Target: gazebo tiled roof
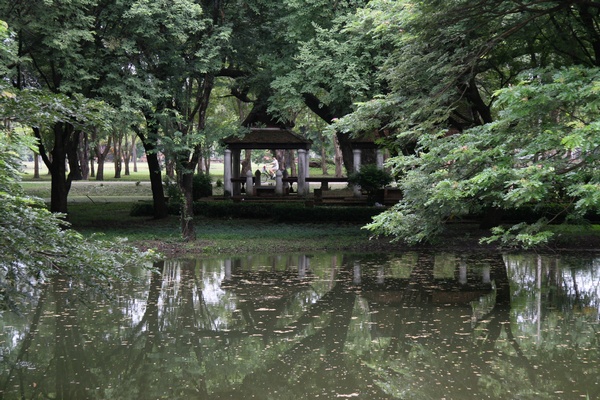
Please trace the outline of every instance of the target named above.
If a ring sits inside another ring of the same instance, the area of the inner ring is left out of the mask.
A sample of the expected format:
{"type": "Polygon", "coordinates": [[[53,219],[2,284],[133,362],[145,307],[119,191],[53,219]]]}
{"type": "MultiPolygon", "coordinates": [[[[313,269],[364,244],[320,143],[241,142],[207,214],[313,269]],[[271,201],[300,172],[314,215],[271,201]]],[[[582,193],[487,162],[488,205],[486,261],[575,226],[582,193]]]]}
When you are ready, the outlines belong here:
{"type": "Polygon", "coordinates": [[[312,142],[289,130],[285,129],[266,127],[268,128],[250,128],[249,132],[242,137],[233,136],[223,139],[223,144],[230,149],[302,149],[306,150],[310,149],[312,142]]]}

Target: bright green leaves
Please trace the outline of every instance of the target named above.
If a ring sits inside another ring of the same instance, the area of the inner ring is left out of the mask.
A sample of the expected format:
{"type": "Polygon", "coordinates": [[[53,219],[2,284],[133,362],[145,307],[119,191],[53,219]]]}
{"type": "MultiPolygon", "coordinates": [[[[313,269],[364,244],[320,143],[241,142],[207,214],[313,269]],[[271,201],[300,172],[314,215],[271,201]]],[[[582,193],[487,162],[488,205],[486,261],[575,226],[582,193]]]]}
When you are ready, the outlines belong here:
{"type": "MultiPolygon", "coordinates": [[[[600,100],[597,95],[600,69],[574,67],[557,70],[538,70],[528,72],[520,84],[496,92],[496,121],[451,135],[427,134],[419,136],[422,152],[419,157],[399,157],[389,162],[405,174],[400,184],[405,194],[401,203],[392,213],[400,213],[394,217],[382,215],[368,227],[376,232],[400,234],[402,239],[410,243],[430,239],[430,234],[438,232],[433,226],[451,218],[477,214],[483,210],[494,208],[510,212],[523,209],[536,210],[553,205],[563,217],[572,214],[582,215],[600,211],[600,191],[598,171],[600,167],[600,100]],[[420,221],[412,230],[406,224],[420,221]],[[400,224],[396,227],[385,227],[387,223],[400,224]]],[[[491,239],[526,247],[536,246],[548,240],[552,236],[544,227],[549,221],[542,217],[536,224],[517,224],[510,228],[499,228],[493,232],[491,239]]],[[[547,215],[550,220],[559,215],[547,215]]]]}
{"type": "Polygon", "coordinates": [[[42,129],[50,129],[55,123],[68,123],[80,129],[95,127],[108,129],[114,114],[114,109],[102,101],[87,99],[80,95],[75,95],[70,98],[61,94],[55,94],[42,90],[7,90],[8,95],[0,96],[0,114],[25,126],[33,126],[42,129]]]}
{"type": "Polygon", "coordinates": [[[540,165],[534,165],[519,169],[517,168],[513,169],[513,179],[509,180],[505,183],[506,193],[502,196],[505,206],[512,208],[517,208],[529,204],[533,204],[547,199],[549,190],[552,190],[552,177],[554,174],[554,168],[544,168],[540,165]]]}
{"type": "Polygon", "coordinates": [[[337,2],[339,6],[332,11],[330,2],[319,2],[307,8],[303,2],[301,7],[297,9],[297,2],[286,2],[290,8],[290,18],[284,19],[288,22],[287,41],[297,37],[293,45],[298,47],[289,63],[284,67],[289,71],[284,74],[278,74],[271,86],[275,91],[272,101],[271,110],[287,117],[291,116],[304,106],[303,94],[309,94],[316,97],[325,106],[334,111],[335,116],[341,116],[351,111],[351,103],[363,101],[380,92],[380,81],[376,71],[384,61],[386,53],[380,37],[373,36],[370,31],[372,24],[371,19],[360,13],[354,15],[354,10],[364,2],[358,1],[352,2],[337,2]],[[317,18],[306,19],[299,16],[307,13],[317,14],[317,18]],[[307,21],[311,21],[310,25],[306,26],[307,21]]]}
{"type": "Polygon", "coordinates": [[[553,233],[547,230],[546,220],[541,220],[534,224],[521,223],[508,227],[496,227],[491,230],[492,235],[490,237],[482,239],[480,243],[487,243],[498,242],[504,247],[509,247],[528,249],[546,244],[552,237],[553,233]]]}
{"type": "Polygon", "coordinates": [[[136,0],[132,5],[130,9],[124,14],[124,18],[132,22],[137,28],[137,34],[145,36],[149,39],[153,39],[171,46],[176,46],[186,42],[193,36],[203,32],[207,29],[208,22],[205,18],[202,6],[193,1],[187,0],[165,1],[136,0]]]}
{"type": "Polygon", "coordinates": [[[598,211],[600,208],[600,183],[587,183],[578,185],[574,185],[568,188],[568,194],[576,199],[575,207],[578,212],[584,213],[589,210],[598,211]]]}

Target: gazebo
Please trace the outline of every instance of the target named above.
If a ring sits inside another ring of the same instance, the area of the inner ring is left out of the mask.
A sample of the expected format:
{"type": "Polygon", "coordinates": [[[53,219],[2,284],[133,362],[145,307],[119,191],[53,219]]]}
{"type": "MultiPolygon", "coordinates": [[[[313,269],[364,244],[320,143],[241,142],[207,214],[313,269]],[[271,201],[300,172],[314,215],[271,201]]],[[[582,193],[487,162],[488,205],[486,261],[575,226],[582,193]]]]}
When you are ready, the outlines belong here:
{"type": "Polygon", "coordinates": [[[375,132],[370,132],[368,133],[364,133],[350,140],[351,147],[353,152],[353,156],[354,170],[356,171],[360,170],[360,166],[362,162],[362,155],[363,151],[375,151],[376,161],[376,165],[381,169],[383,168],[384,152],[380,145],[377,144],[377,140],[380,139],[379,135],[375,132]]]}
{"type": "Polygon", "coordinates": [[[306,195],[308,191],[308,186],[305,181],[309,174],[308,161],[308,152],[311,146],[312,142],[287,129],[268,127],[264,128],[251,128],[247,134],[241,137],[235,136],[228,137],[222,141],[225,146],[224,163],[224,187],[226,195],[238,195],[241,191],[241,178],[247,178],[240,176],[241,168],[241,150],[250,149],[297,150],[297,157],[298,161],[297,170],[297,191],[299,195],[306,195]]]}
{"type": "MultiPolygon", "coordinates": [[[[354,172],[359,171],[362,163],[363,153],[365,151],[375,151],[376,164],[379,169],[383,169],[384,155],[383,149],[376,142],[379,137],[374,131],[369,133],[364,133],[350,140],[350,142],[353,154],[353,160],[354,172]]],[[[360,196],[360,187],[354,187],[354,196],[360,196]]]]}

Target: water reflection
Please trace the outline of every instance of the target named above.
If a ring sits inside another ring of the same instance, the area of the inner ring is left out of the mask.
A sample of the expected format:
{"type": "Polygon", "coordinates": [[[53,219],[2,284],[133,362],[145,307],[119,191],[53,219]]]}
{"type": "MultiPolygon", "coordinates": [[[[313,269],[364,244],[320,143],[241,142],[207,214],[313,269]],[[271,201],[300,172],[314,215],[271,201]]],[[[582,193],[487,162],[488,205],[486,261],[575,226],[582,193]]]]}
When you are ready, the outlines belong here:
{"type": "Polygon", "coordinates": [[[139,276],[140,282],[117,285],[111,299],[94,295],[82,300],[68,279],[55,279],[35,301],[25,315],[4,314],[0,322],[0,398],[124,399],[187,398],[217,399],[362,398],[366,399],[483,398],[499,399],[598,398],[600,275],[599,258],[530,255],[428,254],[410,252],[395,255],[333,254],[276,255],[163,262],[157,265],[159,273],[139,276]]]}

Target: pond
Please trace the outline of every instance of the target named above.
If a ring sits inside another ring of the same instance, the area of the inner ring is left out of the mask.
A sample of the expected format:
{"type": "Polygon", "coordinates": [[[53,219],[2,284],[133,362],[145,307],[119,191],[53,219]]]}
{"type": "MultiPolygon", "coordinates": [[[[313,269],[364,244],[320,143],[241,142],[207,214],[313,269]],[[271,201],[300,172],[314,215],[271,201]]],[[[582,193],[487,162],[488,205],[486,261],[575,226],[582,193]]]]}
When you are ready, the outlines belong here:
{"type": "Polygon", "coordinates": [[[0,321],[0,399],[33,398],[90,399],[379,399],[600,399],[600,257],[526,254],[468,254],[407,252],[396,254],[294,254],[165,261],[156,265],[159,273],[137,271],[138,281],[117,286],[108,296],[78,292],[66,279],[56,279],[41,292],[32,294],[31,306],[21,315],[4,313],[0,321]]]}

